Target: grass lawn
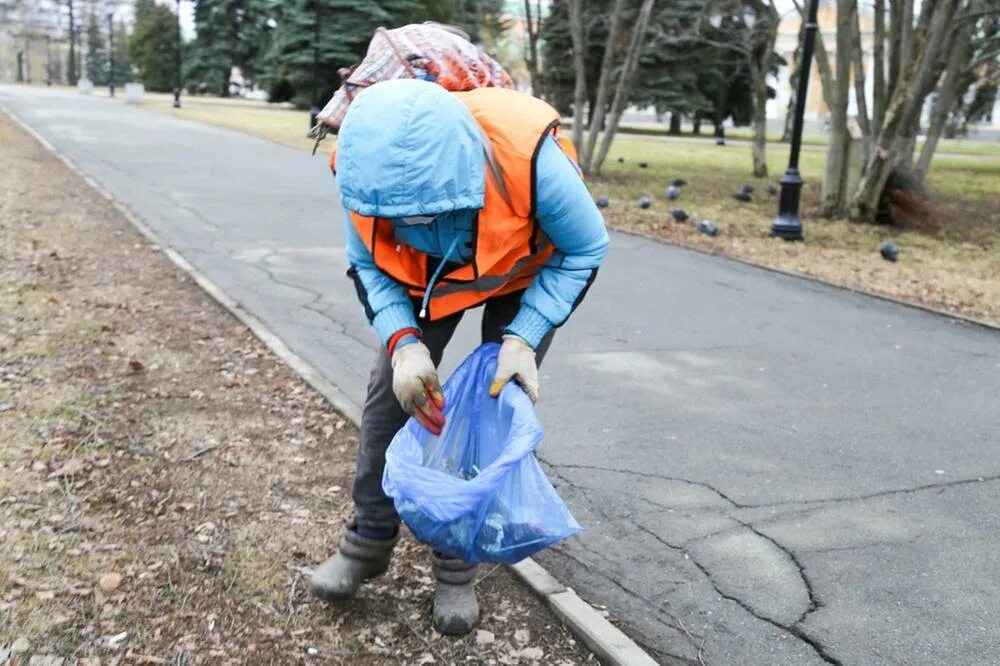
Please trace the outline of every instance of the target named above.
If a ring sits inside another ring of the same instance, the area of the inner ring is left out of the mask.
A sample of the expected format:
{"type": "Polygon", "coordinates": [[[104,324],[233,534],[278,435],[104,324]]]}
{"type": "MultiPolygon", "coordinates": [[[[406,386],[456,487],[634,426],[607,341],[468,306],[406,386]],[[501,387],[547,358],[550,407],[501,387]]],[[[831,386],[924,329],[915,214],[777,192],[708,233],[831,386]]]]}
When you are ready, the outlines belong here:
{"type": "MultiPolygon", "coordinates": [[[[927,217],[910,229],[852,224],[842,220],[826,220],[816,215],[826,149],[819,138],[803,147],[800,168],[806,181],[803,194],[804,243],[787,243],[766,237],[777,208],[777,197],[767,194],[767,184],[777,183],[787,164],[788,145],[777,143],[768,144],[769,179],[750,179],[750,143],[736,140],[720,148],[709,135],[701,141],[689,137],[620,135],[614,144],[603,176],[588,179],[594,196],[608,196],[612,203],[604,212],[611,227],[769,267],[802,273],[825,281],[1000,324],[1000,142],[943,140],[928,180],[934,195],[927,217]],[[663,193],[670,179],[679,175],[690,181],[678,202],[668,202],[663,193]],[[882,261],[877,248],[884,239],[892,239],[902,250],[898,263],[882,261]],[[712,220],[722,231],[712,239],[697,232],[693,225],[700,219],[712,220]],[[740,203],[729,196],[750,181],[757,187],[751,203],[740,203]],[[668,211],[683,207],[692,217],[686,225],[672,222],[668,211]],[[643,194],[654,198],[653,207],[639,210],[634,201],[643,194]],[[648,168],[638,168],[638,162],[648,162],[648,168]]],[[[143,104],[149,109],[243,131],[300,148],[312,149],[314,143],[305,137],[308,118],[306,112],[207,98],[184,98],[184,109],[172,109],[168,98],[153,97],[143,104]]],[[[333,142],[332,136],[319,147],[324,154],[333,142]]]]}

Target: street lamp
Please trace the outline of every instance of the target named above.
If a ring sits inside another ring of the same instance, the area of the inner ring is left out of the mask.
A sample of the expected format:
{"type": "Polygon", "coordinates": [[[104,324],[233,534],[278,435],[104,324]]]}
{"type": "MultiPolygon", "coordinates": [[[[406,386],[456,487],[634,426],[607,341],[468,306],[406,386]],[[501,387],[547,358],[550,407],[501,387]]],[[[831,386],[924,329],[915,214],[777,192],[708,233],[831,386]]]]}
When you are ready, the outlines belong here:
{"type": "Polygon", "coordinates": [[[313,92],[309,126],[310,132],[316,123],[316,118],[320,110],[319,89],[319,58],[320,0],[313,0],[314,16],[313,53],[313,92]]]}
{"type": "Polygon", "coordinates": [[[182,78],[182,41],[180,0],[176,0],[177,24],[177,30],[176,67],[176,84],[173,91],[174,95],[173,108],[181,108],[180,98],[183,85],[182,78]]]}
{"type": "Polygon", "coordinates": [[[799,212],[801,193],[803,182],[798,167],[806,100],[808,92],[808,84],[817,27],[818,0],[810,0],[799,69],[800,73],[796,95],[789,163],[787,170],[780,181],[781,189],[778,214],[772,222],[771,235],[789,241],[799,241],[804,240],[799,212]]]}
{"type": "Polygon", "coordinates": [[[107,20],[109,35],[108,64],[109,68],[108,77],[110,97],[114,98],[114,41],[113,18],[113,13],[109,12],[107,15],[107,20]]]}

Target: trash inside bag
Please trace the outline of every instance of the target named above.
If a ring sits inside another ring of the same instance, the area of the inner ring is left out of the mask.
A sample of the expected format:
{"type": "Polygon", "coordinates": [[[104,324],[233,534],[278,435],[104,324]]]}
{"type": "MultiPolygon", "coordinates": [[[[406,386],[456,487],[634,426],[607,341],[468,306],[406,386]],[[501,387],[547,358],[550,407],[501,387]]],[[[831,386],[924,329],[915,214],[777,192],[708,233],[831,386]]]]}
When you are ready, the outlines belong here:
{"type": "Polygon", "coordinates": [[[417,538],[444,555],[472,563],[491,562],[511,564],[582,530],[554,489],[532,452],[544,435],[530,399],[513,381],[506,385],[497,399],[487,394],[496,369],[499,345],[489,342],[472,353],[444,385],[446,424],[440,436],[433,435],[412,418],[395,436],[386,453],[383,489],[394,500],[395,508],[417,538]]]}

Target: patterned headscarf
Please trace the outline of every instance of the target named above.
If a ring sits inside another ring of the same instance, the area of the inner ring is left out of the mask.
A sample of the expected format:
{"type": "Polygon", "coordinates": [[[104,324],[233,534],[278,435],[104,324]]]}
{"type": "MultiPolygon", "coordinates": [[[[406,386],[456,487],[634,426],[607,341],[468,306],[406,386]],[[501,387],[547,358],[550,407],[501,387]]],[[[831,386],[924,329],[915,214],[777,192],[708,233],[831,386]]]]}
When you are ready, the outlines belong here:
{"type": "Polygon", "coordinates": [[[464,32],[451,26],[429,22],[421,24],[412,24],[390,30],[383,28],[377,28],[363,61],[357,67],[340,70],[344,82],[317,116],[317,127],[324,131],[338,130],[353,99],[363,88],[381,81],[403,78],[423,79],[435,82],[450,91],[464,91],[482,87],[514,88],[512,79],[499,63],[470,41],[464,32]]]}

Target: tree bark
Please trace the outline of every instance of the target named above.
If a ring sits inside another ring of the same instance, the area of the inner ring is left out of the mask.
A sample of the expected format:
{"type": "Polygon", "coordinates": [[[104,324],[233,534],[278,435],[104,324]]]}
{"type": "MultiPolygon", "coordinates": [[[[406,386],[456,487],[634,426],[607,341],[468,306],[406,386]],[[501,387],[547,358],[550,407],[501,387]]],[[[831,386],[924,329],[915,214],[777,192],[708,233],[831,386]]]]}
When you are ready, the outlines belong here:
{"type": "Polygon", "coordinates": [[[874,0],[873,67],[873,109],[871,127],[874,142],[880,132],[882,121],[885,111],[887,94],[885,76],[885,0],[874,0]]]}
{"type": "Polygon", "coordinates": [[[888,77],[886,91],[886,102],[888,106],[888,100],[892,95],[903,71],[904,63],[901,62],[900,55],[902,11],[903,0],[889,0],[890,13],[889,39],[888,77]]]}
{"type": "Polygon", "coordinates": [[[539,94],[539,69],[537,45],[539,37],[541,16],[532,17],[531,0],[524,0],[525,19],[528,44],[528,48],[525,60],[529,72],[532,94],[536,96],[539,94]]]}
{"type": "Polygon", "coordinates": [[[915,0],[902,0],[902,4],[900,14],[899,49],[900,67],[904,67],[907,63],[911,62],[913,54],[914,30],[913,22],[914,16],[914,4],[915,0]]]}
{"type": "Polygon", "coordinates": [[[585,49],[586,50],[583,16],[582,0],[567,0],[569,4],[569,19],[573,56],[575,82],[574,91],[572,140],[578,154],[582,156],[584,121],[585,115],[584,111],[588,99],[586,76],[585,49]]]}
{"type": "Polygon", "coordinates": [[[938,97],[933,108],[925,142],[922,147],[919,158],[914,169],[917,178],[922,184],[930,167],[933,156],[949,115],[957,100],[961,80],[971,56],[971,41],[972,23],[966,22],[960,27],[953,46],[949,51],[944,76],[938,90],[938,97]]]}
{"type": "Polygon", "coordinates": [[[789,142],[791,137],[794,115],[799,78],[801,76],[802,54],[802,46],[804,42],[805,33],[806,17],[802,15],[801,9],[796,3],[796,7],[799,11],[801,18],[797,44],[793,57],[794,59],[794,64],[790,75],[789,82],[791,93],[789,97],[782,136],[782,142],[789,142]]]}
{"type": "Polygon", "coordinates": [[[851,199],[850,210],[851,219],[868,223],[874,220],[886,183],[892,171],[912,163],[912,154],[905,154],[906,146],[912,146],[915,125],[923,102],[940,73],[941,55],[949,46],[955,32],[948,28],[958,9],[958,0],[923,0],[919,25],[914,33],[913,51],[915,55],[894,87],[888,105],[877,145],[851,199]]]}
{"type": "Polygon", "coordinates": [[[681,123],[682,119],[680,114],[677,112],[672,112],[671,114],[669,127],[668,132],[671,135],[681,135],[681,123]]]}
{"type": "Polygon", "coordinates": [[[830,125],[827,154],[822,189],[820,211],[825,217],[835,217],[843,214],[846,208],[847,158],[849,138],[847,124],[848,95],[850,86],[850,71],[852,56],[852,40],[851,20],[856,0],[837,0],[837,37],[835,77],[830,87],[831,97],[826,100],[830,110],[830,125]]]}
{"type": "Polygon", "coordinates": [[[693,121],[692,134],[698,137],[701,133],[701,126],[702,120],[700,115],[696,115],[693,121]]]}
{"type": "Polygon", "coordinates": [[[852,4],[851,27],[851,43],[852,65],[855,95],[857,108],[857,122],[862,134],[862,170],[870,155],[873,141],[870,119],[869,120],[866,90],[866,76],[864,68],[864,55],[862,47],[857,3],[852,4]]]}
{"type": "Polygon", "coordinates": [[[614,57],[618,42],[626,0],[616,0],[610,18],[610,25],[608,38],[602,59],[594,106],[591,112],[591,117],[585,150],[580,157],[580,163],[584,171],[589,171],[592,166],[592,159],[598,135],[603,129],[610,86],[609,82],[614,64],[614,57]]]}
{"type": "Polygon", "coordinates": [[[643,0],[632,35],[620,77],[612,104],[610,116],[607,127],[604,132],[598,153],[592,164],[594,172],[600,174],[600,169],[609,151],[634,83],[649,21],[655,0],[643,0]]]}
{"type": "Polygon", "coordinates": [[[757,15],[757,21],[752,29],[747,50],[753,96],[753,139],[752,146],[753,176],[762,178],[768,175],[766,156],[767,126],[766,107],[768,96],[767,75],[770,69],[771,60],[776,40],[779,14],[771,1],[754,3],[753,7],[757,15]]]}
{"type": "Polygon", "coordinates": [[[77,74],[77,66],[76,39],[75,33],[76,29],[75,23],[74,4],[73,0],[67,0],[69,19],[69,38],[68,71],[68,84],[74,86],[78,83],[77,74]]]}
{"type": "Polygon", "coordinates": [[[920,28],[923,35],[919,64],[913,83],[914,90],[899,127],[894,148],[895,157],[894,168],[910,171],[913,166],[913,157],[924,101],[933,90],[940,78],[946,63],[946,55],[954,40],[955,32],[952,28],[952,21],[960,6],[966,3],[961,0],[944,0],[940,2],[925,2],[924,7],[930,10],[928,14],[921,13],[920,28]]]}
{"type": "Polygon", "coordinates": [[[767,95],[767,85],[762,74],[758,73],[751,77],[758,80],[755,84],[756,91],[754,95],[753,106],[753,137],[752,150],[753,172],[754,177],[762,178],[767,177],[768,171],[766,159],[767,123],[766,111],[767,95]]]}

